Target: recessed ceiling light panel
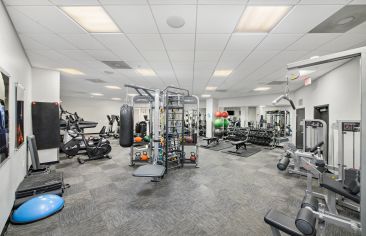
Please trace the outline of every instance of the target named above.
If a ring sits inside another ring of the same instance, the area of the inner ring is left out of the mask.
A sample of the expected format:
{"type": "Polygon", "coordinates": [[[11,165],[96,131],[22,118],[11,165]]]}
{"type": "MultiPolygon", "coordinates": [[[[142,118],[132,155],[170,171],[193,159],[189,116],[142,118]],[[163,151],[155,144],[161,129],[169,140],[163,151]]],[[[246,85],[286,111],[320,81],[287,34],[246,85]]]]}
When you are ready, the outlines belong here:
{"type": "Polygon", "coordinates": [[[270,32],[274,27],[288,12],[290,8],[289,6],[248,6],[245,10],[236,28],[236,32],[270,32]]]}
{"type": "Polygon", "coordinates": [[[119,101],[122,99],[120,98],[111,98],[112,100],[119,101]]]}
{"type": "Polygon", "coordinates": [[[230,75],[232,72],[232,70],[215,70],[214,74],[213,75],[213,76],[218,77],[224,77],[230,75]]]}
{"type": "Polygon", "coordinates": [[[74,75],[84,75],[84,73],[76,69],[72,68],[61,68],[57,69],[60,70],[62,72],[74,75]]]}
{"type": "Polygon", "coordinates": [[[204,98],[208,98],[212,96],[208,94],[207,94],[202,94],[201,97],[204,98]]]}
{"type": "Polygon", "coordinates": [[[136,72],[142,75],[143,76],[156,76],[155,72],[153,70],[149,69],[136,69],[136,72]]]}
{"type": "Polygon", "coordinates": [[[108,85],[103,87],[105,87],[105,88],[119,90],[122,88],[118,86],[108,85]]]}
{"type": "Polygon", "coordinates": [[[211,86],[207,86],[206,89],[208,91],[214,91],[218,88],[217,87],[211,86]]]}
{"type": "Polygon", "coordinates": [[[95,96],[104,96],[104,94],[98,93],[90,93],[90,95],[95,96]]]}
{"type": "Polygon", "coordinates": [[[66,7],[61,7],[61,9],[77,23],[83,28],[90,33],[114,33],[121,32],[117,26],[101,6],[68,6],[66,7]]]}
{"type": "Polygon", "coordinates": [[[267,91],[271,89],[271,87],[258,87],[252,90],[256,91],[267,91]]]}

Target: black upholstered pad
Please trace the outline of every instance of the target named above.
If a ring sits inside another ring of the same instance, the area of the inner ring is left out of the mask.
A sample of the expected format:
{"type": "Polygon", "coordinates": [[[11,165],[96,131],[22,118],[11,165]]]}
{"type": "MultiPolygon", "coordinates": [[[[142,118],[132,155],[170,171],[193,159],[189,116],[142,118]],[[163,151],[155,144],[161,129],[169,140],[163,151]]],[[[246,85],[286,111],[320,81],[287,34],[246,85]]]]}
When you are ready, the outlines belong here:
{"type": "Polygon", "coordinates": [[[360,196],[349,193],[347,189],[345,189],[343,184],[331,178],[332,175],[330,174],[324,173],[323,176],[320,186],[325,188],[338,194],[357,203],[360,203],[360,196]]]}
{"type": "Polygon", "coordinates": [[[295,219],[291,218],[276,210],[272,209],[268,211],[269,212],[265,215],[264,220],[265,222],[273,227],[278,229],[283,232],[293,236],[303,236],[303,234],[296,228],[295,223],[295,219]]]}

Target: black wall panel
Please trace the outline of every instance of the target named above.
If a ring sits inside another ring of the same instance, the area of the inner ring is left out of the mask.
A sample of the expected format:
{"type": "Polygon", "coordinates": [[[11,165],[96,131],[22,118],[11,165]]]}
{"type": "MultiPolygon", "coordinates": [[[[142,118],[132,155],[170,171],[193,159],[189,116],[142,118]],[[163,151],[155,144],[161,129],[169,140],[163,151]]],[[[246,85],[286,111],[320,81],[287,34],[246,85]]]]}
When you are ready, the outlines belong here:
{"type": "Polygon", "coordinates": [[[51,103],[45,102],[32,102],[32,118],[33,132],[36,138],[36,142],[38,150],[54,148],[58,148],[60,144],[60,132],[59,109],[59,104],[56,102],[51,103]]]}

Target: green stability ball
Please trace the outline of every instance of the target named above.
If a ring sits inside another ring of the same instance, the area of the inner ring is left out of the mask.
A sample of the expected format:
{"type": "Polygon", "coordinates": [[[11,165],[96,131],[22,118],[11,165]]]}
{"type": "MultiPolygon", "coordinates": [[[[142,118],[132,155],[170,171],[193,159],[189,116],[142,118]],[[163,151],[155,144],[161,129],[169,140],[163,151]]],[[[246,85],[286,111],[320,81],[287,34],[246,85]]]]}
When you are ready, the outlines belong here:
{"type": "Polygon", "coordinates": [[[215,119],[214,124],[215,128],[220,128],[224,126],[224,120],[220,118],[219,119],[215,119]]]}
{"type": "Polygon", "coordinates": [[[224,119],[224,128],[227,128],[229,125],[229,121],[226,119],[224,119]]]}
{"type": "Polygon", "coordinates": [[[148,136],[146,136],[142,139],[146,142],[150,142],[150,137],[148,136]]]}

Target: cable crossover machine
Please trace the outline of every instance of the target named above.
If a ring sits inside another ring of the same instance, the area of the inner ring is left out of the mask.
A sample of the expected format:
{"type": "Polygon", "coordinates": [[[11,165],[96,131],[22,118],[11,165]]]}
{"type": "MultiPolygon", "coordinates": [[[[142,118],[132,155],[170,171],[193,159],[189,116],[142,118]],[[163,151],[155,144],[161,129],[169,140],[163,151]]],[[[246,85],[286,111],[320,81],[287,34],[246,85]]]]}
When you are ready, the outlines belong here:
{"type": "MultiPolygon", "coordinates": [[[[169,169],[182,168],[186,164],[191,164],[198,168],[198,147],[197,143],[198,129],[199,97],[190,94],[188,90],[180,88],[169,86],[163,90],[146,88],[138,86],[125,84],[125,87],[135,89],[139,98],[146,98],[150,103],[150,133],[152,138],[150,139],[151,155],[150,161],[146,164],[138,167],[132,174],[136,177],[151,177],[153,182],[157,182],[167,174],[169,169]],[[188,129],[185,118],[186,109],[193,109],[192,115],[198,116],[192,118],[188,129]],[[191,148],[188,155],[185,151],[185,146],[191,148]]],[[[133,106],[126,104],[122,104],[120,111],[120,146],[125,147],[131,147],[134,143],[134,123],[133,106]]]]}

